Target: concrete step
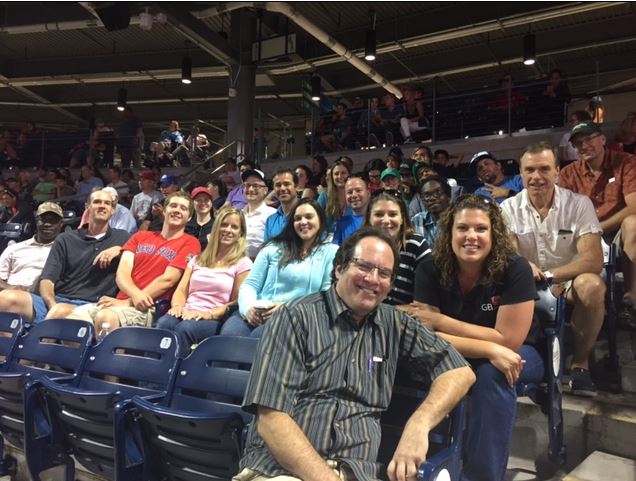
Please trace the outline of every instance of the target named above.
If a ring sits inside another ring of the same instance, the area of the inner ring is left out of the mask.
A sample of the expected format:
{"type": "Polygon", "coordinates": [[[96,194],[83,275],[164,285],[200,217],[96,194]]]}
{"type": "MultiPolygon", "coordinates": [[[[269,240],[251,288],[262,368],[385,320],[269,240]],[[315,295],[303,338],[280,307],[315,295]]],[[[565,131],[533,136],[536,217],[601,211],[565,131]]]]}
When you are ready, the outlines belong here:
{"type": "MultiPolygon", "coordinates": [[[[619,394],[600,393],[596,398],[582,398],[564,394],[563,405],[565,441],[567,449],[567,460],[563,470],[568,473],[579,464],[592,452],[598,450],[614,455],[630,458],[636,458],[636,395],[627,393],[619,394]]],[[[551,479],[559,469],[547,459],[548,431],[547,417],[541,412],[539,407],[527,398],[519,398],[518,409],[511,452],[511,460],[517,460],[509,464],[510,468],[521,466],[524,470],[528,470],[528,465],[534,465],[534,472],[539,473],[546,479],[551,479]]]]}
{"type": "Polygon", "coordinates": [[[563,481],[605,481],[610,479],[613,481],[634,481],[636,478],[636,460],[626,458],[599,451],[594,451],[579,465],[569,474],[563,478],[563,481]]]}

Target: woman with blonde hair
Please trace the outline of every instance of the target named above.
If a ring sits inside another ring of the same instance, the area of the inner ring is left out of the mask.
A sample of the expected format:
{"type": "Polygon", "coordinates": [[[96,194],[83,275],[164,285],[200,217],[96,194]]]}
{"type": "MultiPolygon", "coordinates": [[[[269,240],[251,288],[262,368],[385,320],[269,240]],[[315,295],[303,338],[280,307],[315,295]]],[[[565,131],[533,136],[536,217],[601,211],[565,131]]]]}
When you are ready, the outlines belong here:
{"type": "Polygon", "coordinates": [[[240,210],[232,207],[226,207],[220,211],[213,225],[209,241],[204,251],[198,256],[190,261],[173,295],[170,310],[158,320],[156,327],[175,331],[180,344],[179,351],[181,356],[187,355],[191,346],[217,333],[230,308],[236,306],[239,289],[252,267],[252,262],[247,255],[246,226],[245,220],[240,210]]]}
{"type": "Polygon", "coordinates": [[[327,189],[326,194],[323,190],[318,197],[317,202],[321,206],[325,212],[327,220],[327,230],[330,235],[333,235],[338,221],[343,215],[350,213],[346,205],[345,192],[345,184],[351,172],[348,162],[338,159],[332,165],[327,180],[327,189]]]}

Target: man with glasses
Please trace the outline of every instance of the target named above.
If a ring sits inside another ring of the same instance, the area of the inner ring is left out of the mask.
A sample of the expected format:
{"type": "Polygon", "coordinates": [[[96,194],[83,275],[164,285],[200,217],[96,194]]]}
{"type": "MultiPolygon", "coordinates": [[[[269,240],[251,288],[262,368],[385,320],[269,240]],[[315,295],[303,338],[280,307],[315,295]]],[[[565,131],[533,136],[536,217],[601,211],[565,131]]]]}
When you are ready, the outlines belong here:
{"type": "Polygon", "coordinates": [[[430,386],[428,396],[407,422],[387,471],[390,480],[415,479],[419,465],[426,458],[428,434],[466,393],[475,379],[471,369],[455,349],[424,326],[396,308],[382,303],[390,291],[398,254],[391,238],[384,231],[365,227],[350,236],[341,246],[334,261],[333,284],[329,290],[304,297],[281,306],[265,326],[250,376],[243,407],[257,416],[250,426],[240,472],[233,481],[260,481],[272,479],[332,481],[378,479],[377,449],[380,444],[379,416],[388,408],[398,361],[403,361],[414,378],[430,386]]]}
{"type": "Polygon", "coordinates": [[[298,182],[296,173],[287,167],[276,171],[273,177],[273,189],[276,197],[280,204],[279,208],[267,218],[265,226],[263,243],[270,239],[281,233],[287,221],[287,217],[298,201],[296,186],[298,182]]]}
{"type": "Polygon", "coordinates": [[[353,174],[347,180],[345,184],[345,197],[346,205],[351,208],[352,213],[341,217],[338,221],[332,243],[340,245],[352,234],[359,229],[363,222],[370,196],[366,180],[359,175],[353,174]]]}
{"type": "Polygon", "coordinates": [[[604,238],[607,243],[616,243],[622,251],[623,272],[625,277],[626,292],[623,301],[624,308],[619,315],[619,324],[626,328],[636,329],[636,285],[634,272],[636,260],[636,156],[622,152],[612,151],[606,147],[606,139],[601,130],[601,126],[591,121],[576,124],[571,131],[570,140],[580,159],[561,169],[558,185],[590,198],[594,207],[602,229],[604,238]]]}
{"type": "Polygon", "coordinates": [[[431,248],[437,235],[437,224],[442,213],[447,209],[450,204],[451,198],[451,188],[446,179],[440,176],[434,175],[424,179],[421,185],[419,194],[426,209],[410,218],[416,233],[423,236],[431,248]]]}
{"type": "Polygon", "coordinates": [[[264,201],[268,193],[268,188],[265,182],[265,176],[260,170],[252,169],[243,172],[242,176],[244,195],[247,205],[243,210],[246,222],[246,238],[248,246],[248,255],[253,261],[260,250],[264,237],[265,225],[268,218],[276,213],[276,209],[267,205],[264,201]]]}

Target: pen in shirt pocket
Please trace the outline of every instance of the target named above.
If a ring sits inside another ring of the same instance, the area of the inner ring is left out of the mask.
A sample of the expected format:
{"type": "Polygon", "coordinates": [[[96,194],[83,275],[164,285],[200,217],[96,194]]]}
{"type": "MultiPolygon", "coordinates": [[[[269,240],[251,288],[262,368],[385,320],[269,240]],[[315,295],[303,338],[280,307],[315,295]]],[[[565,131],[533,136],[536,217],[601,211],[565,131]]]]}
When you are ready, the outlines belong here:
{"type": "Polygon", "coordinates": [[[375,364],[377,363],[381,363],[383,362],[383,358],[379,356],[369,356],[368,361],[368,370],[369,374],[374,372],[375,364]]]}

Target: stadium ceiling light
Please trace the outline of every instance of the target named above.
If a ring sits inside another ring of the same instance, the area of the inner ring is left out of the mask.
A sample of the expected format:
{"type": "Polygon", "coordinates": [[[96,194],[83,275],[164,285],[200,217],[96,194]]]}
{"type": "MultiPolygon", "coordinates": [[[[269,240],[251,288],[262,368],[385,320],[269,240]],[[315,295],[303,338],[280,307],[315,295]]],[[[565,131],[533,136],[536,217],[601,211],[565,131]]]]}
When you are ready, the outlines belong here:
{"type": "Polygon", "coordinates": [[[524,38],[523,63],[528,66],[534,64],[536,60],[536,36],[531,33],[526,34],[524,38]]]}
{"type": "Polygon", "coordinates": [[[376,58],[376,30],[375,32],[376,16],[374,10],[370,10],[369,12],[371,27],[366,31],[365,46],[365,60],[370,61],[374,61],[376,58]]]}
{"type": "Polygon", "coordinates": [[[182,60],[181,75],[181,82],[184,84],[192,84],[192,60],[189,56],[185,56],[182,60]]]}
{"type": "Polygon", "coordinates": [[[314,101],[320,101],[321,97],[321,80],[319,76],[317,75],[312,75],[311,80],[311,99],[314,101]]]}
{"type": "Polygon", "coordinates": [[[118,91],[117,100],[117,110],[122,111],[124,111],[127,105],[127,92],[126,88],[121,87],[118,91]]]}

